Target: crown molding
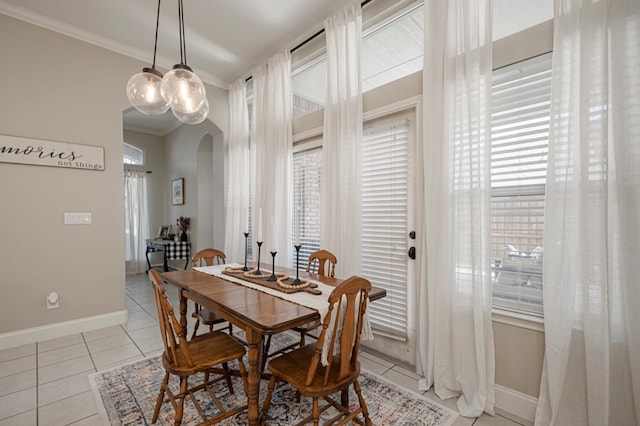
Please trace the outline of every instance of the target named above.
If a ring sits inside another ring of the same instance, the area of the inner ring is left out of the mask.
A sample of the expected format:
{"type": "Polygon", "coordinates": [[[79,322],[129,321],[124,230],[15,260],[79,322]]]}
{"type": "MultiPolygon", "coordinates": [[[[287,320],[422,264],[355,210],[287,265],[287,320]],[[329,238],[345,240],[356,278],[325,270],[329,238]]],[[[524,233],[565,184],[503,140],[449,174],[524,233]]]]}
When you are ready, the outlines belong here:
{"type": "MultiPolygon", "coordinates": [[[[67,36],[144,62],[149,62],[149,52],[140,50],[98,35],[89,31],[86,31],[45,15],[40,14],[28,9],[8,2],[4,0],[0,0],[0,13],[67,36]]],[[[193,68],[203,82],[228,91],[229,84],[210,73],[193,68]]],[[[167,69],[171,69],[173,65],[170,61],[164,58],[158,58],[157,63],[167,69]]]]}

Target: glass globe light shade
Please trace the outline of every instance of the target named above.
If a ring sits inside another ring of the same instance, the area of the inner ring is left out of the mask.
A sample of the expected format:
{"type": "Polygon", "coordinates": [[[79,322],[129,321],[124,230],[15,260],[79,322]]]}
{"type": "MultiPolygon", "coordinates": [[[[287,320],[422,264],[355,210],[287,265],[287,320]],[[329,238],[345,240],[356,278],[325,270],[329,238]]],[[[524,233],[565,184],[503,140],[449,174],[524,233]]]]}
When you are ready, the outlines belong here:
{"type": "Polygon", "coordinates": [[[186,124],[198,124],[204,121],[208,117],[209,109],[209,104],[207,99],[205,97],[205,102],[199,110],[195,112],[190,114],[186,114],[173,110],[172,111],[175,117],[182,122],[186,124]]]}
{"type": "Polygon", "coordinates": [[[167,73],[162,80],[161,89],[162,96],[174,112],[186,114],[191,114],[200,110],[206,99],[206,93],[204,85],[198,76],[194,74],[188,66],[180,64],[174,66],[172,70],[167,73]]]}
{"type": "Polygon", "coordinates": [[[158,115],[162,114],[168,110],[169,106],[162,96],[161,91],[162,74],[155,69],[147,68],[143,68],[143,72],[136,74],[130,78],[127,84],[126,90],[128,98],[132,105],[140,112],[147,115],[158,115]]]}

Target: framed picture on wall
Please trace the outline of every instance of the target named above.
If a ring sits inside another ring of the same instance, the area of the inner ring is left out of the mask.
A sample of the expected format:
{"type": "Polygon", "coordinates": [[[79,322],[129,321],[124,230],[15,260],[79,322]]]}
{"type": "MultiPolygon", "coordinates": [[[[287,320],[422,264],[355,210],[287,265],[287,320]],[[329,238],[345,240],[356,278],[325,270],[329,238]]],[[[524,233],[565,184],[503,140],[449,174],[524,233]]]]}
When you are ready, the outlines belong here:
{"type": "Polygon", "coordinates": [[[184,178],[180,178],[171,181],[171,187],[172,205],[180,205],[184,204],[184,178]]]}

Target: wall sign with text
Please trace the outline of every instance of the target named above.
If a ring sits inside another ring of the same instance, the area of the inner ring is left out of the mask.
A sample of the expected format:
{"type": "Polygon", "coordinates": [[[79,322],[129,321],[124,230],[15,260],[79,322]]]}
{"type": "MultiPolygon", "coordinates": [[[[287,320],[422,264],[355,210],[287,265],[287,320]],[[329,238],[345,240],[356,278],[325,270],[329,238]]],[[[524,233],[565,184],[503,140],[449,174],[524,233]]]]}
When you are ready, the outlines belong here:
{"type": "Polygon", "coordinates": [[[57,142],[0,135],[0,162],[59,167],[104,171],[104,148],[100,147],[57,142]]]}

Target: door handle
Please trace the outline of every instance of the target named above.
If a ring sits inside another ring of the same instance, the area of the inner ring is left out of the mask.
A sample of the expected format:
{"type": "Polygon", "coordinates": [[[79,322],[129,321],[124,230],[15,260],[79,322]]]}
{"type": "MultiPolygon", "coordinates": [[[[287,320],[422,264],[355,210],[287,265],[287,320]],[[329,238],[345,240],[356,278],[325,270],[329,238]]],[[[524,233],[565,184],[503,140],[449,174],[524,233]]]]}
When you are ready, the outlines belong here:
{"type": "Polygon", "coordinates": [[[408,255],[411,259],[415,260],[416,255],[415,252],[415,247],[410,247],[408,251],[408,255]]]}

